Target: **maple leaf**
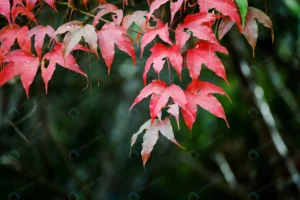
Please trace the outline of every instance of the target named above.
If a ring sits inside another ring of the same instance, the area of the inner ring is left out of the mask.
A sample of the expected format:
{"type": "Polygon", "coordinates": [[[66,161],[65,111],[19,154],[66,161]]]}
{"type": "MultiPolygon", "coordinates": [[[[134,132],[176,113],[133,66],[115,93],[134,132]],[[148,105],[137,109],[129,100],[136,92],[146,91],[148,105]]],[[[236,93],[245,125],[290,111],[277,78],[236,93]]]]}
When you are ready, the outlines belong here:
{"type": "Polygon", "coordinates": [[[155,0],[157,1],[153,1],[150,6],[150,10],[147,17],[147,22],[148,22],[150,18],[153,14],[155,10],[156,10],[162,5],[168,2],[169,1],[170,1],[170,5],[171,17],[170,23],[172,23],[175,15],[179,10],[181,8],[182,4],[185,1],[186,3],[186,0],[176,0],[178,1],[174,2],[171,0],[155,0]]]}
{"type": "Polygon", "coordinates": [[[55,5],[56,1],[57,0],[45,0],[46,3],[57,12],[58,12],[55,5]]]}
{"type": "Polygon", "coordinates": [[[126,30],[134,23],[138,26],[143,30],[147,27],[145,26],[146,20],[145,16],[146,17],[148,13],[147,11],[136,11],[131,14],[127,15],[123,18],[122,25],[122,27],[126,30]]]}
{"type": "Polygon", "coordinates": [[[175,15],[179,10],[181,7],[184,0],[177,0],[177,2],[173,2],[172,0],[170,2],[171,18],[170,23],[172,23],[175,15]]]}
{"type": "MultiPolygon", "coordinates": [[[[273,27],[272,23],[270,19],[266,14],[259,10],[255,8],[249,6],[246,18],[245,25],[242,32],[248,42],[251,46],[253,50],[253,56],[254,56],[256,44],[257,43],[258,31],[258,26],[256,20],[256,19],[266,27],[270,28],[272,32],[271,34],[272,38],[272,41],[274,41],[274,36],[273,27]]],[[[224,18],[223,18],[219,26],[218,30],[218,34],[220,41],[224,36],[232,27],[234,23],[226,17],[224,18]]]]}
{"type": "Polygon", "coordinates": [[[20,5],[24,7],[23,0],[13,0],[13,7],[18,6],[16,5],[20,5]]]}
{"type": "Polygon", "coordinates": [[[188,29],[191,31],[192,31],[194,37],[196,37],[201,40],[205,40],[214,43],[218,43],[218,42],[211,28],[212,24],[215,20],[219,18],[219,16],[213,14],[207,13],[199,13],[195,14],[191,14],[187,16],[184,20],[183,27],[188,29]]]}
{"type": "Polygon", "coordinates": [[[53,28],[51,26],[47,25],[48,26],[37,26],[31,29],[28,33],[28,37],[31,38],[34,34],[35,36],[35,41],[34,43],[35,49],[39,58],[41,58],[42,52],[42,48],[44,43],[44,39],[47,34],[50,38],[52,38],[55,32],[53,28]]]}
{"type": "MultiPolygon", "coordinates": [[[[81,74],[85,76],[87,75],[79,68],[79,67],[76,62],[75,58],[70,54],[64,58],[62,53],[63,49],[63,45],[62,43],[58,43],[54,47],[52,51],[44,55],[41,66],[42,71],[42,75],[45,86],[46,94],[48,91],[48,83],[51,79],[56,67],[56,63],[63,67],[81,74]],[[49,64],[47,68],[45,66],[45,60],[49,60],[49,64]]],[[[78,50],[91,51],[86,48],[80,45],[78,45],[72,50],[78,50]]]]}
{"type": "Polygon", "coordinates": [[[83,26],[82,22],[74,20],[74,21],[69,22],[60,26],[54,33],[52,38],[59,34],[62,34],[68,32],[65,37],[64,40],[64,45],[63,50],[62,52],[64,57],[68,56],[74,47],[78,44],[82,37],[83,37],[88,44],[92,51],[98,56],[97,51],[97,35],[95,29],[95,27],[89,24],[87,24],[83,26]]]}
{"type": "Polygon", "coordinates": [[[234,24],[234,22],[229,19],[231,18],[227,17],[224,17],[220,23],[219,27],[218,28],[218,37],[220,41],[232,27],[234,24]]]}
{"type": "Polygon", "coordinates": [[[175,117],[177,123],[178,129],[180,129],[179,120],[179,105],[175,103],[175,104],[170,105],[168,110],[167,111],[167,112],[175,117]]]}
{"type": "Polygon", "coordinates": [[[196,118],[197,106],[198,105],[209,112],[217,117],[222,118],[224,119],[228,127],[229,127],[228,123],[226,119],[225,113],[223,108],[219,101],[211,94],[219,94],[226,95],[230,101],[231,101],[227,94],[219,87],[215,85],[208,82],[204,82],[199,80],[194,80],[188,85],[186,90],[185,93],[187,101],[187,109],[181,108],[181,110],[184,120],[186,124],[189,128],[191,131],[194,121],[195,123],[196,118]]]}
{"type": "Polygon", "coordinates": [[[29,11],[33,10],[37,1],[38,0],[25,0],[26,6],[26,10],[29,11]]]}
{"type": "Polygon", "coordinates": [[[169,1],[170,0],[156,0],[152,2],[150,6],[150,10],[147,17],[147,24],[149,20],[152,15],[156,9],[157,9],[162,5],[169,1]]]}
{"type": "Polygon", "coordinates": [[[274,35],[272,22],[268,16],[263,12],[255,8],[251,7],[249,7],[246,19],[245,26],[243,30],[243,33],[249,44],[252,46],[253,50],[253,57],[255,53],[256,42],[257,43],[258,32],[258,28],[257,23],[255,19],[256,19],[266,27],[270,28],[272,32],[272,41],[274,41],[274,35]]]}
{"type": "Polygon", "coordinates": [[[3,62],[7,62],[8,64],[4,66],[3,70],[0,73],[0,86],[1,86],[5,83],[13,78],[18,75],[20,75],[21,81],[25,90],[28,99],[29,97],[29,89],[32,82],[37,72],[39,64],[39,59],[29,52],[24,50],[16,50],[11,52],[4,58],[3,62]]]}
{"type": "Polygon", "coordinates": [[[114,58],[115,50],[115,45],[121,50],[125,52],[132,57],[132,59],[135,66],[136,64],[136,57],[134,48],[132,43],[128,37],[126,31],[120,26],[113,23],[108,23],[104,25],[100,31],[97,31],[98,43],[100,47],[100,50],[107,66],[108,68],[108,74],[110,73],[110,69],[114,58]]]}
{"type": "Polygon", "coordinates": [[[160,80],[154,80],[144,88],[142,90],[135,100],[130,108],[131,109],[138,103],[145,98],[152,94],[150,102],[150,114],[152,121],[153,122],[156,117],[164,106],[167,104],[170,97],[173,99],[174,103],[176,103],[181,107],[185,109],[187,101],[185,96],[184,93],[180,87],[174,84],[168,87],[166,83],[160,80]]]}
{"type": "Polygon", "coordinates": [[[19,15],[19,14],[27,16],[30,20],[32,20],[37,26],[37,22],[34,15],[31,11],[26,8],[22,6],[15,6],[17,7],[13,7],[11,12],[12,14],[12,20],[14,24],[15,22],[16,17],[19,15]]]}
{"type": "Polygon", "coordinates": [[[144,82],[145,85],[147,81],[147,80],[146,76],[152,64],[154,69],[157,74],[159,74],[162,69],[165,62],[163,59],[168,58],[172,65],[175,69],[181,81],[181,73],[183,61],[182,55],[181,55],[179,47],[177,45],[173,45],[173,46],[169,48],[163,45],[158,43],[153,46],[150,51],[152,52],[151,56],[148,58],[145,67],[143,76],[144,82]]]}
{"type": "Polygon", "coordinates": [[[5,16],[5,17],[9,23],[10,24],[11,24],[10,15],[10,1],[8,0],[0,0],[0,14],[4,16],[5,16]]]}
{"type": "Polygon", "coordinates": [[[185,44],[190,37],[190,35],[184,31],[184,29],[183,25],[179,24],[178,25],[175,31],[175,37],[176,43],[179,49],[181,49],[185,44]]]}
{"type": "Polygon", "coordinates": [[[30,51],[31,51],[31,42],[29,37],[27,36],[28,32],[28,27],[26,26],[20,27],[20,26],[16,24],[13,24],[10,26],[11,25],[3,27],[0,31],[0,41],[2,44],[4,46],[8,49],[6,50],[10,50],[16,39],[20,47],[25,50],[30,51]]]}
{"type": "Polygon", "coordinates": [[[168,24],[165,25],[161,20],[157,19],[157,22],[155,27],[149,27],[145,33],[142,39],[141,44],[141,56],[139,57],[142,57],[143,52],[146,45],[150,43],[150,42],[154,40],[154,38],[158,35],[163,41],[172,45],[172,42],[169,37],[168,24]]]}
{"type": "Polygon", "coordinates": [[[104,5],[100,5],[92,11],[92,12],[97,9],[101,9],[96,15],[93,22],[93,26],[95,26],[97,25],[100,18],[105,15],[109,13],[114,13],[113,18],[114,23],[118,25],[122,22],[123,15],[123,11],[118,9],[115,5],[109,4],[102,4],[104,5]]]}
{"type": "Polygon", "coordinates": [[[220,59],[216,56],[215,51],[221,52],[226,54],[228,53],[225,47],[222,46],[218,44],[211,43],[204,41],[200,41],[196,43],[195,48],[188,50],[187,55],[187,63],[190,76],[193,80],[194,80],[198,79],[201,70],[202,64],[205,64],[209,69],[213,71],[219,76],[225,80],[228,85],[229,85],[228,81],[227,81],[225,69],[220,59]]]}
{"type": "Polygon", "coordinates": [[[96,32],[95,27],[89,24],[87,24],[81,28],[77,29],[70,34],[65,36],[64,40],[63,55],[64,57],[68,56],[74,47],[78,44],[82,37],[83,37],[88,44],[92,51],[98,56],[97,49],[97,36],[96,32]]]}
{"type": "Polygon", "coordinates": [[[79,21],[73,20],[75,21],[71,21],[60,26],[59,26],[55,32],[53,37],[58,36],[56,35],[62,34],[68,32],[73,32],[81,28],[82,26],[83,28],[83,23],[79,21]]]}
{"type": "Polygon", "coordinates": [[[240,18],[238,14],[238,10],[236,5],[234,1],[232,0],[198,0],[198,4],[200,5],[200,12],[207,13],[208,11],[209,10],[213,8],[217,10],[223,14],[225,16],[229,16],[231,20],[235,22],[237,25],[241,33],[242,31],[241,22],[240,18]]]}
{"type": "Polygon", "coordinates": [[[174,134],[169,118],[165,118],[163,121],[159,120],[154,120],[153,124],[151,126],[151,120],[149,120],[143,124],[140,128],[138,132],[133,135],[131,141],[131,148],[135,143],[138,137],[146,128],[146,132],[143,137],[143,141],[141,155],[142,155],[143,165],[145,166],[146,163],[150,156],[151,151],[153,150],[154,146],[158,140],[159,132],[165,137],[172,142],[178,146],[183,149],[186,149],[180,145],[177,141],[174,136],[174,134]]]}

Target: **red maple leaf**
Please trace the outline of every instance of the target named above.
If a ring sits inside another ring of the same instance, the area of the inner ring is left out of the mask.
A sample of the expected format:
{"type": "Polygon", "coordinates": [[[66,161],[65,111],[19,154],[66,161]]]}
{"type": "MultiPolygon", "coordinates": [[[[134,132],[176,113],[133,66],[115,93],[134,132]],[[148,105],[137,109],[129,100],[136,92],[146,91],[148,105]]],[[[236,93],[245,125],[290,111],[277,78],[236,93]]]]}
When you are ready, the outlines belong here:
{"type": "MultiPolygon", "coordinates": [[[[75,58],[70,54],[66,57],[64,58],[62,53],[63,47],[63,45],[64,44],[60,43],[55,46],[54,47],[52,51],[44,55],[41,66],[42,71],[42,75],[45,85],[46,94],[48,91],[48,83],[51,79],[56,67],[56,63],[63,67],[81,74],[85,76],[87,75],[79,68],[79,67],[76,62],[75,58]],[[49,64],[46,68],[45,66],[45,60],[49,60],[49,64]]],[[[72,50],[81,50],[91,52],[91,51],[84,47],[80,45],[78,45],[72,50]]]]}
{"type": "Polygon", "coordinates": [[[199,13],[195,14],[191,14],[187,16],[184,20],[183,27],[189,29],[192,33],[194,37],[196,37],[201,40],[205,40],[210,42],[213,43],[218,43],[218,42],[213,32],[211,27],[214,21],[220,17],[218,16],[213,14],[207,13],[199,13]]]}
{"type": "Polygon", "coordinates": [[[56,1],[57,0],[45,0],[45,2],[57,12],[58,12],[55,5],[56,1]]]}
{"type": "Polygon", "coordinates": [[[170,23],[172,23],[175,15],[181,7],[184,0],[178,0],[177,2],[173,2],[172,0],[170,2],[171,18],[170,23]]]}
{"type": "Polygon", "coordinates": [[[130,108],[131,109],[132,108],[143,99],[151,95],[150,106],[150,114],[152,121],[155,119],[163,107],[167,104],[170,97],[172,98],[174,102],[178,104],[180,107],[185,109],[187,101],[184,93],[182,89],[178,86],[174,84],[168,87],[166,83],[160,80],[154,80],[154,81],[146,86],[142,90],[135,100],[130,108]]]}
{"type": "Polygon", "coordinates": [[[181,74],[183,59],[181,55],[179,47],[177,45],[173,45],[173,46],[169,48],[163,45],[158,43],[153,46],[150,51],[152,52],[151,56],[148,58],[145,67],[143,76],[144,82],[145,85],[146,83],[146,77],[149,70],[152,64],[154,69],[157,74],[159,74],[162,69],[165,62],[164,58],[170,59],[169,60],[176,71],[181,81],[181,74]]]}
{"type": "Polygon", "coordinates": [[[221,61],[214,52],[216,51],[224,53],[228,53],[225,47],[222,46],[218,44],[211,43],[204,41],[200,41],[198,42],[197,42],[194,49],[192,49],[188,50],[187,55],[187,62],[189,73],[192,79],[194,80],[198,79],[201,70],[202,64],[205,64],[210,70],[214,71],[217,75],[221,77],[225,80],[227,84],[229,84],[227,80],[226,75],[225,69],[221,61]]]}
{"type": "Polygon", "coordinates": [[[38,0],[25,0],[26,6],[26,10],[29,11],[33,10],[37,1],[38,0]]]}
{"type": "Polygon", "coordinates": [[[169,37],[168,24],[165,25],[161,20],[157,20],[156,26],[154,27],[149,27],[145,33],[142,39],[141,44],[141,54],[140,56],[142,57],[143,52],[146,45],[153,41],[156,36],[158,36],[165,42],[171,45],[172,45],[172,42],[169,37]]]}
{"type": "Polygon", "coordinates": [[[217,10],[222,13],[222,15],[231,17],[229,18],[236,23],[240,31],[242,32],[241,21],[239,16],[237,7],[234,1],[235,0],[198,0],[198,4],[200,5],[200,12],[207,13],[208,11],[209,10],[213,8],[217,10]]]}
{"type": "Polygon", "coordinates": [[[10,11],[11,13],[10,8],[10,1],[8,0],[0,0],[0,15],[6,16],[5,17],[9,23],[10,24],[11,24],[10,15],[10,11]]]}
{"type": "Polygon", "coordinates": [[[147,17],[147,21],[149,21],[150,18],[156,9],[157,9],[162,5],[169,1],[170,0],[155,0],[157,1],[153,1],[150,6],[150,10],[147,17]]]}
{"type": "Polygon", "coordinates": [[[23,1],[24,0],[13,0],[13,7],[17,6],[18,5],[24,6],[23,1]]]}
{"type": "Polygon", "coordinates": [[[176,29],[175,32],[175,37],[176,43],[179,49],[182,49],[186,43],[187,41],[190,37],[190,35],[184,31],[184,29],[183,25],[179,24],[176,29]]]}
{"type": "Polygon", "coordinates": [[[127,32],[120,26],[113,23],[108,23],[104,25],[100,31],[97,31],[98,43],[100,47],[100,50],[107,66],[108,68],[108,73],[110,73],[110,69],[113,62],[115,51],[115,45],[121,50],[125,52],[132,57],[132,59],[135,66],[136,64],[136,57],[134,48],[132,43],[127,35],[127,32]]]}
{"type": "Polygon", "coordinates": [[[26,26],[20,27],[20,26],[16,24],[12,24],[11,26],[7,26],[3,27],[0,31],[0,42],[1,42],[3,46],[7,48],[7,50],[10,50],[16,39],[20,47],[25,50],[30,51],[31,49],[31,42],[29,37],[28,36],[28,27],[26,26]]]}
{"type": "Polygon", "coordinates": [[[27,51],[23,50],[16,50],[11,52],[4,58],[3,62],[8,62],[8,64],[4,66],[3,70],[0,73],[0,86],[2,85],[13,78],[18,75],[20,75],[21,81],[26,92],[27,97],[29,98],[29,89],[32,82],[37,72],[39,64],[39,58],[35,56],[31,53],[27,51]]]}
{"type": "Polygon", "coordinates": [[[44,39],[47,34],[51,39],[54,35],[54,29],[50,26],[36,26],[28,32],[28,37],[31,38],[34,34],[35,36],[35,40],[34,44],[37,54],[41,59],[42,52],[42,48],[44,43],[44,39]]]}
{"type": "Polygon", "coordinates": [[[32,20],[37,26],[37,22],[33,13],[28,9],[22,6],[18,5],[18,6],[12,8],[12,12],[11,10],[12,16],[12,20],[14,24],[15,22],[15,20],[19,14],[27,16],[30,20],[32,20]]]}
{"type": "Polygon", "coordinates": [[[228,127],[229,127],[228,122],[227,122],[224,110],[222,106],[216,98],[212,95],[210,94],[219,94],[226,95],[230,101],[231,101],[227,94],[219,87],[215,85],[208,82],[204,82],[197,80],[195,80],[189,84],[185,92],[186,97],[187,101],[187,109],[181,108],[182,114],[185,122],[187,126],[191,129],[196,119],[197,105],[198,105],[209,112],[217,117],[222,118],[224,119],[228,127]]]}
{"type": "Polygon", "coordinates": [[[146,77],[149,70],[152,64],[154,69],[157,74],[159,74],[163,67],[165,62],[165,58],[169,60],[172,65],[175,69],[181,81],[181,73],[183,62],[183,58],[180,51],[190,37],[190,35],[185,32],[184,31],[184,27],[180,24],[176,27],[175,36],[176,44],[172,44],[172,46],[170,47],[165,46],[162,44],[155,44],[150,50],[152,53],[150,57],[147,60],[145,67],[143,76],[144,82],[145,85],[146,83],[146,77]]]}

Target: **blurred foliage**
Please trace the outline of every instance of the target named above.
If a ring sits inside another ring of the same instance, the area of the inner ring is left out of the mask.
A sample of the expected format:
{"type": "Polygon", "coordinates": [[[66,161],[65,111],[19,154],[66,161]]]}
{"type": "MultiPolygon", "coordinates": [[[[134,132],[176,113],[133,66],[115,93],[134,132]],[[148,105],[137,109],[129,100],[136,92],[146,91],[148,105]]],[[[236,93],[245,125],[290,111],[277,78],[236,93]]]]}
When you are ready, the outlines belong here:
{"type": "MultiPolygon", "coordinates": [[[[80,67],[90,76],[88,80],[63,68],[57,68],[49,86],[48,94],[44,94],[44,86],[39,72],[30,90],[30,100],[26,99],[19,77],[0,88],[0,185],[1,199],[29,199],[58,200],[63,199],[120,200],[124,199],[135,200],[156,200],[239,199],[286,199],[293,200],[300,199],[299,190],[296,185],[300,173],[291,174],[289,170],[290,160],[300,171],[300,112],[299,107],[300,81],[300,5],[298,0],[264,0],[249,0],[249,4],[266,12],[274,22],[275,42],[272,44],[269,30],[259,25],[259,38],[254,59],[251,48],[236,27],[222,40],[222,44],[228,48],[230,56],[220,55],[226,67],[230,87],[208,70],[203,69],[200,79],[212,82],[222,87],[232,99],[232,105],[224,96],[217,96],[224,106],[231,129],[228,129],[224,121],[199,108],[191,136],[181,117],[180,122],[181,129],[177,131],[175,119],[172,120],[176,138],[187,150],[182,150],[161,136],[144,170],[140,155],[141,136],[129,155],[131,137],[149,117],[148,99],[129,112],[129,108],[135,97],[143,87],[142,76],[145,60],[149,54],[149,47],[135,68],[129,57],[118,49],[109,77],[103,59],[98,60],[94,55],[78,52],[74,54],[80,67]],[[276,122],[276,126],[288,150],[288,155],[284,157],[277,151],[271,133],[272,131],[258,106],[256,96],[247,77],[241,72],[242,63],[247,63],[250,69],[251,81],[263,89],[263,96],[276,122]]],[[[68,21],[71,10],[62,5],[58,5],[58,13],[45,6],[37,17],[41,25],[51,25],[55,28],[68,21]]],[[[149,10],[146,1],[137,1],[131,0],[125,10],[125,14],[138,10],[149,10]]],[[[74,10],[71,18],[90,23],[92,19],[74,10]]],[[[170,11],[166,10],[156,13],[167,20],[170,11]]],[[[189,79],[187,69],[183,69],[183,86],[189,79]]],[[[160,78],[168,80],[168,70],[164,69],[160,78]]],[[[108,1],[121,8],[123,1],[108,1]]],[[[18,24],[27,23],[26,18],[18,17],[18,24]]],[[[80,0],[75,2],[77,8],[85,9],[80,0]]],[[[176,73],[172,72],[173,82],[179,83],[176,73]]],[[[94,8],[97,2],[91,0],[88,8],[94,8]]],[[[0,27],[7,23],[1,16],[0,27]]],[[[148,80],[155,77],[153,70],[148,80]]]]}

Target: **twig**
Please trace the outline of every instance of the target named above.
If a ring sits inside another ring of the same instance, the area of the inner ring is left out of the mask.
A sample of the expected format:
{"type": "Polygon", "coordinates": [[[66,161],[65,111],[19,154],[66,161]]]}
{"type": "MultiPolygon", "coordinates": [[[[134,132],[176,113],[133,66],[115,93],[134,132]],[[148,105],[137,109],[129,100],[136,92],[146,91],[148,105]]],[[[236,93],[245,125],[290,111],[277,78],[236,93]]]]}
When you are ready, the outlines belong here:
{"type": "Polygon", "coordinates": [[[168,66],[169,78],[170,86],[172,83],[172,76],[170,66],[169,60],[167,59],[166,58],[168,66]]]}
{"type": "Polygon", "coordinates": [[[10,125],[14,128],[14,129],[25,142],[28,143],[29,142],[25,135],[21,132],[11,120],[7,119],[7,121],[9,124],[10,125]]]}
{"type": "Polygon", "coordinates": [[[21,123],[31,117],[35,112],[37,107],[36,102],[37,101],[33,101],[33,107],[29,113],[22,118],[16,122],[15,121],[15,125],[17,125],[21,123]]]}

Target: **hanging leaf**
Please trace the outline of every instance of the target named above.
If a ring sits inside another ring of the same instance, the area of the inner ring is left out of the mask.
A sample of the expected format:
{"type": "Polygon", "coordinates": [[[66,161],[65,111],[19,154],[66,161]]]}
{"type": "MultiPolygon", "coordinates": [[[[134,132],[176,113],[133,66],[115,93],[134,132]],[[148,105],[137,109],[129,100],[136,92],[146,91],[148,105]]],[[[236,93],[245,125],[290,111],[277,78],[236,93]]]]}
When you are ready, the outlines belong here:
{"type": "Polygon", "coordinates": [[[53,28],[50,26],[36,26],[28,32],[28,37],[31,38],[34,34],[35,36],[35,41],[34,43],[35,49],[39,57],[41,58],[42,52],[42,48],[44,43],[44,39],[47,34],[50,38],[52,38],[55,32],[53,28]]]}
{"type": "Polygon", "coordinates": [[[148,12],[146,11],[136,11],[131,14],[127,15],[123,18],[122,27],[126,30],[134,23],[138,26],[143,30],[147,27],[145,26],[146,22],[146,19],[148,12]]]}
{"type": "Polygon", "coordinates": [[[157,23],[155,27],[149,27],[143,37],[141,43],[141,57],[142,57],[144,50],[144,49],[148,43],[149,44],[152,40],[153,41],[156,36],[158,36],[165,42],[169,44],[172,44],[172,42],[169,37],[168,25],[162,24],[164,23],[160,20],[157,20],[157,23]]]}
{"type": "Polygon", "coordinates": [[[11,24],[10,13],[11,13],[10,8],[10,0],[0,0],[0,15],[6,16],[5,17],[9,23],[10,24],[11,24]]]}
{"type": "Polygon", "coordinates": [[[258,26],[256,20],[257,20],[266,27],[270,28],[272,32],[271,34],[272,36],[272,41],[274,41],[274,36],[273,27],[272,23],[270,19],[266,14],[259,10],[255,8],[251,7],[249,7],[247,16],[245,26],[243,30],[243,33],[246,38],[248,42],[252,47],[253,51],[253,57],[255,53],[256,42],[257,44],[258,30],[258,26]]]}
{"type": "Polygon", "coordinates": [[[210,94],[219,94],[226,95],[231,102],[231,100],[230,99],[222,89],[212,84],[207,82],[203,82],[198,80],[194,80],[193,82],[189,84],[185,93],[187,101],[187,109],[181,108],[182,114],[186,124],[191,130],[194,123],[196,119],[197,105],[208,111],[215,116],[224,119],[228,127],[229,127],[229,125],[226,118],[224,110],[222,106],[218,100],[213,96],[210,94]]]}
{"type": "Polygon", "coordinates": [[[179,108],[178,104],[174,104],[170,105],[168,110],[166,111],[175,117],[177,123],[178,129],[180,129],[179,120],[179,108]]]}
{"type": "MultiPolygon", "coordinates": [[[[42,70],[42,76],[45,84],[45,88],[46,94],[48,91],[48,83],[51,79],[54,72],[56,68],[56,64],[58,64],[63,67],[81,74],[85,76],[87,75],[79,68],[79,67],[76,62],[75,58],[70,54],[65,58],[63,56],[63,52],[62,54],[63,49],[63,45],[64,44],[60,43],[54,47],[52,51],[44,55],[41,66],[42,70]],[[45,64],[45,60],[49,60],[49,64],[46,68],[45,64]]],[[[80,50],[89,51],[88,49],[80,45],[78,45],[72,50],[80,50]]]]}
{"type": "Polygon", "coordinates": [[[118,9],[117,7],[111,4],[102,4],[104,5],[100,5],[95,9],[93,10],[100,9],[101,9],[96,15],[93,22],[93,26],[96,26],[101,18],[105,15],[109,13],[113,13],[116,15],[112,17],[115,24],[120,25],[121,22],[123,18],[123,11],[118,9]]]}
{"type": "Polygon", "coordinates": [[[34,15],[30,10],[29,8],[29,10],[26,8],[22,6],[15,6],[17,7],[13,7],[11,12],[12,18],[13,23],[15,23],[15,20],[17,16],[21,14],[22,15],[24,15],[29,18],[28,19],[32,20],[37,26],[37,22],[34,15]]]}
{"type": "Polygon", "coordinates": [[[180,87],[174,84],[168,87],[165,82],[158,80],[154,80],[143,89],[137,97],[130,108],[131,109],[138,103],[143,99],[148,97],[149,95],[153,95],[151,96],[150,105],[150,114],[152,121],[152,123],[161,110],[167,103],[170,97],[172,98],[174,102],[178,104],[181,107],[185,109],[187,101],[185,96],[184,93],[180,87]]]}
{"type": "Polygon", "coordinates": [[[240,31],[242,32],[242,29],[239,15],[238,14],[238,10],[236,5],[234,1],[232,0],[198,0],[198,4],[200,5],[200,12],[207,13],[208,11],[209,10],[213,8],[217,10],[223,14],[221,15],[227,16],[233,21],[236,23],[240,31]]]}
{"type": "Polygon", "coordinates": [[[145,67],[143,76],[144,82],[145,86],[146,85],[147,77],[146,77],[149,70],[152,64],[154,69],[157,74],[159,74],[163,67],[165,62],[164,58],[167,58],[175,69],[181,81],[181,73],[183,61],[183,59],[180,53],[180,50],[177,45],[173,45],[173,46],[169,48],[161,44],[155,44],[151,49],[152,54],[151,55],[147,60],[145,67]]]}
{"type": "Polygon", "coordinates": [[[121,50],[125,52],[132,57],[132,59],[135,66],[136,64],[136,57],[134,48],[132,43],[128,37],[126,31],[120,26],[112,23],[108,23],[103,26],[101,30],[97,32],[98,42],[103,57],[108,68],[108,74],[110,73],[110,69],[114,58],[115,50],[115,45],[121,50]]]}
{"type": "Polygon", "coordinates": [[[234,24],[234,22],[229,19],[231,18],[227,17],[224,17],[220,23],[219,27],[218,28],[218,37],[220,41],[227,33],[232,27],[234,24]]]}
{"type": "Polygon", "coordinates": [[[68,56],[72,50],[80,41],[82,37],[84,38],[85,42],[87,42],[91,50],[98,56],[97,49],[98,46],[97,41],[97,36],[96,31],[94,26],[87,24],[81,28],[74,30],[76,31],[71,32],[71,34],[66,36],[64,39],[64,45],[63,50],[62,52],[64,57],[68,56]]]}
{"type": "Polygon", "coordinates": [[[201,40],[205,40],[210,42],[213,43],[218,43],[218,42],[211,28],[212,24],[218,17],[217,15],[206,13],[198,13],[196,14],[192,14],[187,16],[184,21],[183,26],[183,28],[187,28],[188,29],[192,32],[193,36],[201,40]]]}
{"type": "Polygon", "coordinates": [[[141,153],[144,167],[149,158],[152,151],[158,139],[159,133],[159,132],[169,140],[178,146],[183,149],[186,149],[180,145],[176,140],[174,136],[174,134],[169,118],[165,118],[163,121],[156,119],[151,126],[151,120],[148,120],[145,124],[140,127],[139,131],[132,136],[131,143],[131,147],[134,145],[138,136],[142,131],[146,129],[146,133],[144,134],[142,147],[142,151],[141,153]]]}
{"type": "Polygon", "coordinates": [[[12,24],[11,26],[7,26],[3,27],[0,31],[0,41],[4,47],[8,50],[10,50],[16,39],[21,48],[27,51],[31,51],[31,42],[29,37],[28,36],[28,27],[26,26],[20,27],[20,26],[16,24],[12,24]]]}
{"type": "Polygon", "coordinates": [[[8,62],[8,63],[0,73],[0,86],[1,86],[5,83],[13,78],[18,75],[20,75],[21,81],[25,90],[28,99],[29,97],[29,89],[37,72],[39,64],[39,58],[34,56],[33,54],[27,51],[23,50],[17,50],[10,52],[5,58],[2,62],[8,62]]]}
{"type": "Polygon", "coordinates": [[[217,56],[215,53],[216,51],[221,52],[226,54],[228,53],[226,49],[222,46],[217,44],[211,43],[204,41],[200,41],[198,42],[197,42],[194,49],[192,49],[188,50],[187,55],[187,63],[190,76],[193,80],[197,80],[200,74],[201,70],[202,64],[205,64],[209,69],[213,71],[219,76],[225,80],[227,84],[229,84],[227,80],[226,75],[225,69],[221,61],[217,56]]]}

